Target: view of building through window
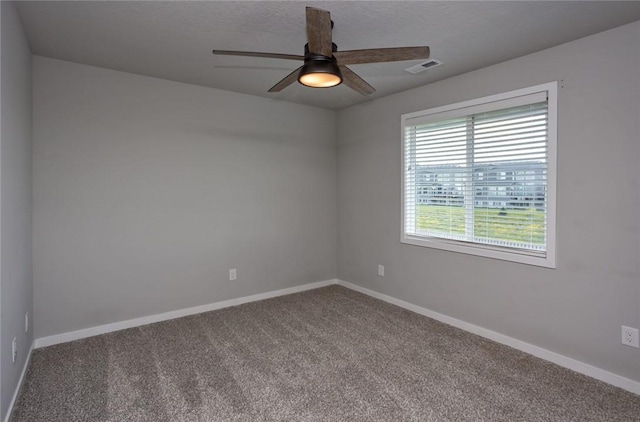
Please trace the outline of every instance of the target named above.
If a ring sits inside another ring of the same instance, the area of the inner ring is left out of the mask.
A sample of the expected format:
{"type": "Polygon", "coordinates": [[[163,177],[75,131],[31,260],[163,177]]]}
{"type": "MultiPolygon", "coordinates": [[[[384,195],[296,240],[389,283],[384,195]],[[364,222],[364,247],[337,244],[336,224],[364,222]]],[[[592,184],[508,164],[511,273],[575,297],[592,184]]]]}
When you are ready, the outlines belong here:
{"type": "MultiPolygon", "coordinates": [[[[487,163],[473,168],[473,185],[474,233],[475,237],[516,242],[529,242],[533,248],[544,246],[544,237],[546,198],[546,166],[544,162],[518,161],[487,163]]],[[[466,230],[465,191],[467,173],[464,167],[452,166],[432,166],[416,165],[416,187],[415,198],[417,210],[417,231],[427,233],[448,233],[464,235],[466,230]]]]}

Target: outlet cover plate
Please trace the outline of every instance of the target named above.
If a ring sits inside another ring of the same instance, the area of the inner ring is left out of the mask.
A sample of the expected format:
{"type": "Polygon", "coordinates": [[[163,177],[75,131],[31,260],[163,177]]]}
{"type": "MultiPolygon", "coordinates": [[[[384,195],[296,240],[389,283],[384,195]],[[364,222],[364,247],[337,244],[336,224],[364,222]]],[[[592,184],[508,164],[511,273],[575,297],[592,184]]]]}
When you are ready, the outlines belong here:
{"type": "Polygon", "coordinates": [[[621,330],[622,338],[622,344],[633,347],[638,348],[640,347],[639,334],[639,330],[635,328],[624,326],[623,325],[621,330]]]}

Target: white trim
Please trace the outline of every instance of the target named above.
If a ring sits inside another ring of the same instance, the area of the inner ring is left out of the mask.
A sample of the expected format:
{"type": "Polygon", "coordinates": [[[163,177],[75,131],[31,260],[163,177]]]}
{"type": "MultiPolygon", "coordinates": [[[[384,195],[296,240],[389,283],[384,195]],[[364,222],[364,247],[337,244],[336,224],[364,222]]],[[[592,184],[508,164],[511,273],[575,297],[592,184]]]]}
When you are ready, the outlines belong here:
{"type": "MultiPolygon", "coordinates": [[[[548,242],[546,256],[536,256],[531,253],[526,252],[522,252],[516,249],[510,250],[506,247],[502,248],[496,246],[473,242],[467,244],[453,240],[433,237],[420,237],[404,233],[400,243],[411,245],[431,248],[466,254],[530,265],[554,269],[556,268],[555,259],[555,253],[551,254],[548,250],[554,248],[549,246],[552,242],[548,242]]],[[[550,228],[548,224],[548,232],[550,232],[550,228]]]]}
{"type": "Polygon", "coordinates": [[[331,279],[263,293],[253,295],[184,309],[178,310],[122,321],[55,335],[39,338],[35,340],[35,348],[40,348],[121,330],[173,319],[243,304],[319,288],[338,283],[336,279],[331,279]]]}
{"type": "Polygon", "coordinates": [[[10,403],[8,407],[6,416],[5,417],[4,422],[9,422],[11,418],[14,406],[18,396],[23,384],[30,362],[32,353],[35,347],[35,339],[31,345],[29,349],[27,357],[20,376],[19,381],[16,387],[10,403]]]}
{"type": "Polygon", "coordinates": [[[638,382],[557,353],[479,326],[442,314],[366,288],[341,280],[337,280],[337,284],[364,294],[401,307],[436,320],[511,347],[566,368],[631,392],[640,395],[640,382],[638,382]]]}
{"type": "Polygon", "coordinates": [[[547,187],[547,204],[546,213],[547,220],[546,224],[547,230],[547,239],[546,243],[547,261],[550,265],[549,268],[556,268],[556,249],[557,233],[556,229],[557,189],[558,182],[557,159],[558,131],[558,91],[557,82],[547,84],[548,102],[548,120],[547,167],[547,176],[548,180],[547,187]]]}

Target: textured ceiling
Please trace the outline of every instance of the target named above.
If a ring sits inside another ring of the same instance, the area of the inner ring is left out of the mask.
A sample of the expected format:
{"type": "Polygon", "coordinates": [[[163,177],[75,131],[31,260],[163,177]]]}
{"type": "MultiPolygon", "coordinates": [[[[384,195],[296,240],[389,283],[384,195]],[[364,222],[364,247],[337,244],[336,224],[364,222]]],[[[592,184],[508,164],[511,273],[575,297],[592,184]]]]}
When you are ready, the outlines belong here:
{"type": "Polygon", "coordinates": [[[479,1],[464,2],[450,1],[313,1],[305,2],[295,1],[125,2],[109,1],[35,2],[25,1],[17,4],[32,50],[34,54],[133,73],[333,109],[338,109],[422,85],[550,47],[640,19],[640,2],[592,1],[513,1],[509,2],[479,1]],[[432,58],[441,60],[445,65],[414,75],[402,70],[421,61],[355,65],[350,67],[378,90],[365,98],[343,86],[327,89],[314,89],[295,84],[278,93],[267,93],[268,89],[301,64],[294,61],[244,57],[213,56],[211,49],[260,51],[301,55],[306,41],[305,22],[305,6],[314,6],[330,11],[335,24],[333,39],[340,50],[386,47],[430,45],[432,58]]]}

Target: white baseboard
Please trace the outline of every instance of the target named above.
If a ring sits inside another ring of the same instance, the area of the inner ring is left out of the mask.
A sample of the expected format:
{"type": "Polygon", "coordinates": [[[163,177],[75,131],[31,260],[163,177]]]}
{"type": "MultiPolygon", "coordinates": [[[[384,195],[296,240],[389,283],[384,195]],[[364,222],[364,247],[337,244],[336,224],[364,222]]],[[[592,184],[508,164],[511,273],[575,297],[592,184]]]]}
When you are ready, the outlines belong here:
{"type": "Polygon", "coordinates": [[[585,363],[502,334],[416,305],[342,280],[337,280],[337,284],[350,289],[401,307],[436,320],[511,347],[577,372],[626,390],[636,394],[640,394],[640,382],[635,381],[585,363]]]}
{"type": "Polygon", "coordinates": [[[253,295],[194,307],[122,321],[55,335],[39,338],[35,340],[35,348],[40,348],[81,339],[107,333],[173,319],[215,310],[290,294],[319,288],[338,283],[336,279],[331,279],[278,290],[253,295]]]}
{"type": "Polygon", "coordinates": [[[336,284],[401,307],[444,323],[481,336],[540,358],[631,392],[640,395],[640,382],[635,381],[568,357],[502,334],[416,305],[357,285],[343,280],[333,279],[253,295],[190,308],[113,323],[36,339],[32,346],[18,387],[11,404],[10,411],[16,398],[30,359],[32,349],[39,348],[148,324],[182,317],[252,302],[323,287],[336,284]]]}
{"type": "Polygon", "coordinates": [[[35,339],[31,345],[28,352],[18,383],[16,387],[10,403],[5,417],[4,422],[9,422],[11,418],[14,406],[22,386],[30,363],[32,353],[34,349],[35,339]]]}

